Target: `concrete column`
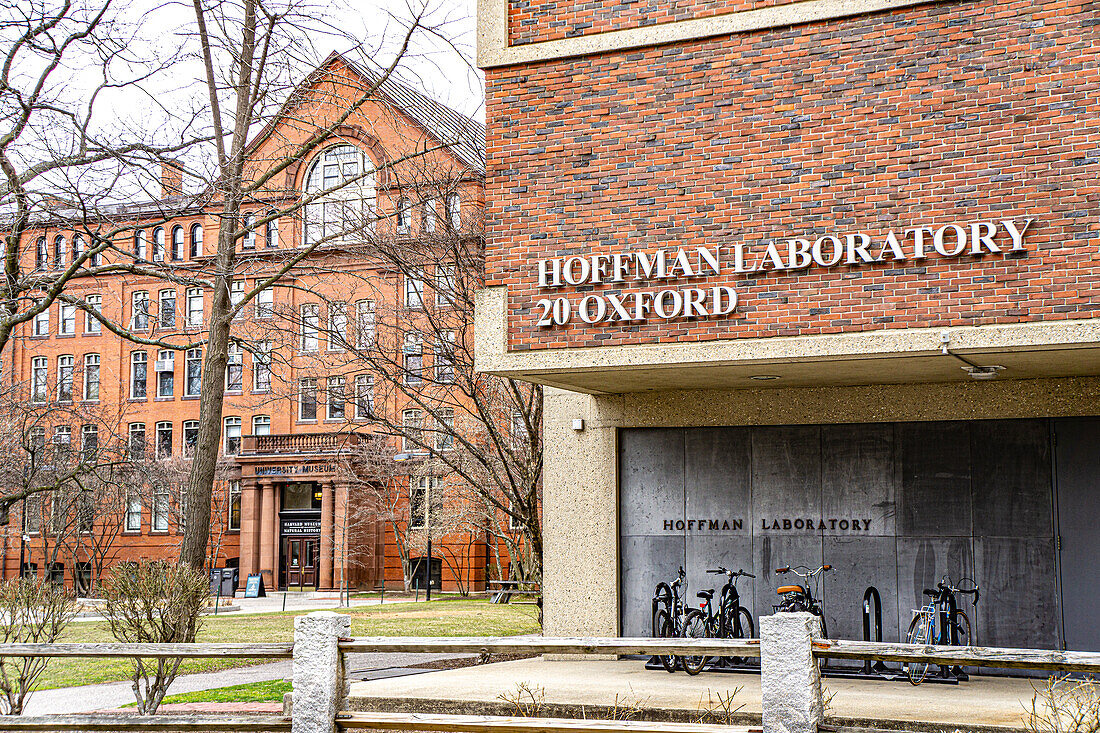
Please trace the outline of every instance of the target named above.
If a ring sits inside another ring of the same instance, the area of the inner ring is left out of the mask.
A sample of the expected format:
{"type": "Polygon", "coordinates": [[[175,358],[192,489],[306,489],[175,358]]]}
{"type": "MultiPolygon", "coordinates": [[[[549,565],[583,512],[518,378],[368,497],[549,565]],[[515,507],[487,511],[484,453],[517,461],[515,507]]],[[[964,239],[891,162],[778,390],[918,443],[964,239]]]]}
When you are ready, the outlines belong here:
{"type": "Polygon", "coordinates": [[[339,638],[350,636],[350,617],[328,611],[319,611],[295,618],[292,672],[293,686],[291,712],[292,733],[336,733],[335,716],[342,706],[347,693],[342,657],[338,648],[339,638]]]}
{"type": "Polygon", "coordinates": [[[319,552],[319,588],[330,591],[333,587],[334,534],[334,483],[326,482],[322,486],[320,547],[319,552]]]}
{"type": "Polygon", "coordinates": [[[336,482],[334,486],[334,509],[333,532],[334,559],[333,566],[333,588],[340,588],[342,578],[345,583],[350,584],[349,569],[345,564],[345,545],[348,541],[347,533],[348,497],[348,485],[343,482],[336,482]]]}
{"type": "Polygon", "coordinates": [[[273,588],[278,582],[278,571],[281,552],[280,540],[281,542],[279,513],[281,510],[282,483],[274,483],[272,487],[273,492],[271,521],[272,531],[272,554],[273,562],[272,566],[273,588]]]}
{"type": "Polygon", "coordinates": [[[265,575],[264,582],[266,588],[274,589],[275,572],[274,557],[274,542],[278,535],[274,520],[274,488],[270,481],[261,481],[259,491],[261,499],[260,508],[260,524],[258,533],[259,555],[259,566],[256,571],[265,575]]]}
{"type": "Polygon", "coordinates": [[[822,636],[818,617],[807,612],[794,613],[782,613],[760,617],[762,714],[764,733],[817,733],[823,718],[823,706],[820,667],[812,652],[813,638],[822,636]]]}
{"type": "Polygon", "coordinates": [[[258,529],[260,525],[260,504],[259,493],[254,480],[242,479],[241,486],[240,574],[239,587],[243,591],[247,582],[247,576],[256,573],[259,559],[258,555],[259,539],[258,529]]]}

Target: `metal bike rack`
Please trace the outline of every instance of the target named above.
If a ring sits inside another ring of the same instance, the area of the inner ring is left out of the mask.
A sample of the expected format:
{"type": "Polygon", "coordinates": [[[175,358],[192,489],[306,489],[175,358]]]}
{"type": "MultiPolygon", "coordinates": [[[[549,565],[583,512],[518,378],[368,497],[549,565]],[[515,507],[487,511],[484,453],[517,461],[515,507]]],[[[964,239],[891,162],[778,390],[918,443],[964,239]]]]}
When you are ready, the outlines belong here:
{"type": "MultiPolygon", "coordinates": [[[[864,595],[863,604],[863,635],[864,641],[882,642],[882,605],[881,596],[877,588],[869,585],[864,595]],[[873,631],[874,638],[872,640],[872,619],[870,608],[872,601],[874,602],[873,631]]],[[[863,673],[869,676],[873,674],[880,675],[889,671],[885,664],[880,661],[873,664],[870,660],[866,660],[863,667],[863,673]]]]}

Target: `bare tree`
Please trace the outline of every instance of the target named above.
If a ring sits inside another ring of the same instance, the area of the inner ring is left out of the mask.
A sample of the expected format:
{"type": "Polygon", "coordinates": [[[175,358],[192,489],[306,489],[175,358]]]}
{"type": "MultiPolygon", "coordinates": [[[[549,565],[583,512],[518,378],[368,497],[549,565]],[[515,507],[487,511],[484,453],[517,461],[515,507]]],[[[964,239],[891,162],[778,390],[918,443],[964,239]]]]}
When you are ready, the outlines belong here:
{"type": "MultiPolygon", "coordinates": [[[[76,607],[71,595],[62,587],[35,579],[20,578],[0,581],[0,643],[36,643],[41,644],[54,642],[75,615],[76,607]]],[[[42,657],[3,657],[0,661],[0,713],[7,715],[20,715],[38,677],[45,671],[49,659],[42,657]]]]}

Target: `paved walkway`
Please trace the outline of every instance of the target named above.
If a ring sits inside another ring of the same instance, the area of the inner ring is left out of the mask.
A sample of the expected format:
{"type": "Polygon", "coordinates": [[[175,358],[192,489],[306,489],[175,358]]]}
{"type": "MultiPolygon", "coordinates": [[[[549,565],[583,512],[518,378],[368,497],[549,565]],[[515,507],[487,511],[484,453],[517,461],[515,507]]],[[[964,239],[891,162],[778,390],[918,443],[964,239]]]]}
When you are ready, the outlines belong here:
{"type": "MultiPolygon", "coordinates": [[[[543,714],[578,715],[584,707],[639,707],[654,710],[657,716],[684,720],[716,708],[718,698],[736,690],[733,707],[741,706],[744,722],[758,724],[761,705],[759,675],[705,672],[693,678],[682,672],[649,671],[637,660],[593,661],[552,661],[528,659],[380,681],[357,682],[351,686],[350,708],[365,710],[407,710],[475,714],[507,714],[510,706],[500,695],[513,696],[523,682],[547,703],[543,714]]],[[[928,730],[983,729],[999,731],[1023,727],[1024,705],[1032,699],[1033,689],[1029,680],[997,677],[971,677],[971,681],[955,686],[926,683],[916,688],[905,681],[878,681],[826,678],[824,685],[833,696],[828,713],[829,723],[928,730]]]]}

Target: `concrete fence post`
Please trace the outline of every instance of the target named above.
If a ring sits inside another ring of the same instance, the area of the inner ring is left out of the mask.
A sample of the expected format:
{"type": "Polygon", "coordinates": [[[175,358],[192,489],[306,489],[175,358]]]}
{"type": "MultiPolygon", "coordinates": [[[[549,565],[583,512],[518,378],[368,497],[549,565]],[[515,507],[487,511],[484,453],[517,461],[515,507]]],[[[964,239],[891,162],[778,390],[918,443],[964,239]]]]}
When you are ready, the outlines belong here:
{"type": "Polygon", "coordinates": [[[291,710],[292,733],[335,733],[335,718],[346,696],[343,660],[338,648],[339,638],[350,636],[350,616],[327,611],[319,611],[295,618],[292,674],[293,686],[291,710]]]}
{"type": "Polygon", "coordinates": [[[820,666],[812,653],[812,640],[821,635],[818,616],[800,611],[799,613],[780,613],[760,618],[762,715],[764,733],[816,733],[824,718],[820,666]]]}

